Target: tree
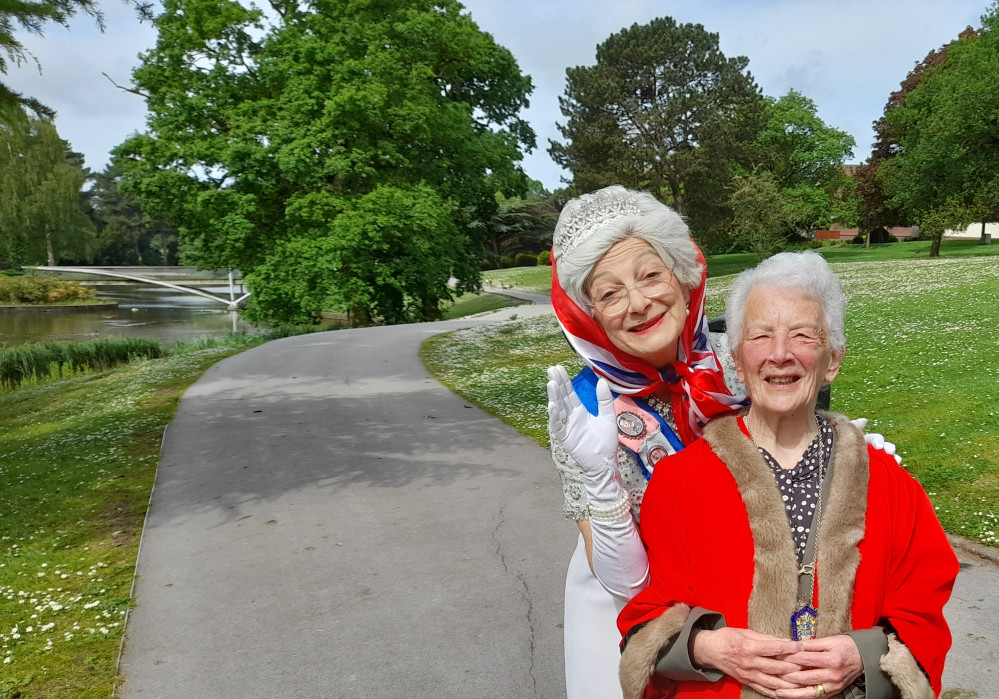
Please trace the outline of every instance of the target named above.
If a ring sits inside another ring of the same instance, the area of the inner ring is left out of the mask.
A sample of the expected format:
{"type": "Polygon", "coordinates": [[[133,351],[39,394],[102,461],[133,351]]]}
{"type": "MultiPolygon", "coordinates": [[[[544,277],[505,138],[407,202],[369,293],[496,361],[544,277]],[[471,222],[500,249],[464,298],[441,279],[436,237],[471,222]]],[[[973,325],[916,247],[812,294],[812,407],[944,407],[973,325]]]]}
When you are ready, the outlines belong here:
{"type": "Polygon", "coordinates": [[[519,253],[538,253],[551,247],[553,231],[559,215],[559,210],[549,196],[505,197],[500,193],[497,197],[498,203],[498,212],[488,221],[486,230],[488,254],[497,264],[502,256],[513,256],[519,253]]]}
{"type": "Polygon", "coordinates": [[[81,206],[81,191],[87,177],[81,155],[70,150],[68,144],[59,137],[54,125],[43,119],[28,119],[18,107],[8,107],[4,126],[0,126],[0,245],[8,261],[15,266],[23,264],[55,264],[61,259],[80,260],[90,258],[93,242],[93,228],[81,206]]]}
{"type": "Polygon", "coordinates": [[[700,24],[678,24],[668,16],[615,33],[598,46],[595,66],[568,68],[565,96],[560,99],[561,111],[568,121],[559,127],[565,143],[552,142],[549,150],[554,160],[572,173],[574,186],[581,192],[615,183],[646,189],[688,217],[694,230],[704,230],[729,213],[718,209],[730,176],[729,163],[747,159],[749,146],[758,133],[761,101],[759,90],[748,70],[746,57],[726,58],[719,49],[717,34],[709,33],[700,24]]]}
{"type": "Polygon", "coordinates": [[[897,144],[897,153],[880,165],[878,177],[892,203],[920,227],[932,239],[931,256],[939,256],[940,242],[945,229],[958,229],[993,216],[999,204],[999,92],[994,88],[999,82],[999,5],[998,1],[982,19],[982,28],[978,34],[966,33],[948,47],[943,61],[927,69],[919,83],[905,96],[903,101],[885,112],[886,131],[897,144]]]}
{"type": "Polygon", "coordinates": [[[733,178],[730,205],[734,213],[733,234],[740,239],[741,245],[755,256],[758,262],[783,249],[788,233],[800,216],[793,203],[784,196],[773,177],[769,175],[739,175],[733,178]]]}
{"type": "Polygon", "coordinates": [[[509,53],[481,31],[455,0],[323,0],[309,5],[273,0],[274,23],[265,23],[262,13],[228,0],[168,0],[156,22],[160,37],[133,74],[135,90],[148,98],[147,133],[132,138],[118,148],[134,191],[150,216],[169,216],[193,248],[199,266],[241,268],[262,316],[285,320],[310,318],[341,305],[359,318],[381,316],[389,321],[438,317],[440,302],[453,296],[447,280],[456,279],[458,292],[479,286],[483,223],[496,211],[495,191],[515,194],[527,183],[518,165],[522,148],[533,148],[534,132],[517,116],[532,86],[509,53]]]}
{"type": "Polygon", "coordinates": [[[137,198],[123,191],[121,186],[124,175],[121,164],[113,160],[104,171],[91,177],[92,185],[87,194],[88,212],[97,229],[97,244],[94,258],[103,265],[177,264],[177,231],[164,219],[152,219],[145,215],[137,198]]]}
{"type": "MultiPolygon", "coordinates": [[[[890,94],[884,110],[884,115],[873,123],[875,138],[871,155],[854,173],[858,197],[858,222],[861,234],[867,236],[884,229],[909,224],[906,216],[889,198],[878,175],[881,165],[896,155],[900,149],[896,135],[890,132],[885,116],[891,109],[904,103],[906,97],[925,77],[929,69],[939,66],[946,60],[948,47],[954,42],[950,42],[940,48],[929,52],[925,58],[902,81],[899,89],[890,94]]],[[[975,30],[969,27],[958,37],[963,38],[978,35],[975,30]]]]}
{"type": "MultiPolygon", "coordinates": [[[[760,175],[766,174],[781,194],[794,218],[791,225],[801,231],[829,225],[834,221],[841,225],[852,226],[856,219],[856,203],[853,197],[853,186],[844,168],[846,160],[851,157],[855,141],[848,133],[826,125],[818,116],[815,103],[799,92],[792,90],[778,99],[766,98],[765,124],[755,142],[754,172],[760,175]]],[[[745,187],[749,180],[743,179],[736,189],[745,187]]]]}

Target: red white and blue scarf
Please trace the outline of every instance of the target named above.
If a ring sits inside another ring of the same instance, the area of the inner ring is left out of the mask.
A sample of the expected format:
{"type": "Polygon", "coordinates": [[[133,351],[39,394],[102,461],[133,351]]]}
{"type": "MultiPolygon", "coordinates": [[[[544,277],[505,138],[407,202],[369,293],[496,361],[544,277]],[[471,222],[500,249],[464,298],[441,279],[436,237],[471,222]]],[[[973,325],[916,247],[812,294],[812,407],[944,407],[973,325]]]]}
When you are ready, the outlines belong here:
{"type": "Polygon", "coordinates": [[[665,388],[671,393],[673,413],[680,439],[686,446],[700,437],[704,426],[710,419],[733,411],[748,404],[747,399],[733,396],[726,387],[720,362],[708,340],[707,318],[704,313],[706,274],[706,267],[703,256],[698,249],[697,258],[702,267],[701,282],[690,294],[690,311],[678,343],[678,359],[660,371],[644,361],[616,348],[596,321],[567,295],[559,283],[556,264],[553,257],[552,282],[552,303],[559,323],[570,345],[584,363],[600,377],[606,379],[614,393],[643,397],[665,388]]]}

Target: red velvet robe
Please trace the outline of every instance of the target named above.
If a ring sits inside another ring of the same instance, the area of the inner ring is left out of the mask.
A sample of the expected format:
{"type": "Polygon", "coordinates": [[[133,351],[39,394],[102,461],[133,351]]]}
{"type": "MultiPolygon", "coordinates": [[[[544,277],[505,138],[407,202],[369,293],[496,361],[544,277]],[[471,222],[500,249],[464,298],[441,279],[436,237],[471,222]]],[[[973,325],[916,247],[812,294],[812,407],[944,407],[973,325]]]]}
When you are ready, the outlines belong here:
{"type": "MultiPolygon", "coordinates": [[[[678,603],[723,613],[729,627],[747,628],[789,639],[791,614],[797,607],[797,565],[791,533],[779,490],[768,467],[734,416],[711,422],[704,437],[669,459],[651,480],[642,506],[641,531],[650,558],[651,584],[624,608],[618,620],[622,635],[637,624],[655,619],[678,603]]],[[[829,416],[837,431],[829,496],[822,509],[817,550],[816,597],[819,611],[818,634],[821,638],[853,629],[866,629],[888,621],[901,639],[888,652],[902,662],[899,679],[882,663],[895,684],[926,681],[911,657],[926,671],[934,696],[939,694],[945,655],[952,641],[942,610],[949,597],[959,565],[922,487],[885,452],[865,446],[861,434],[841,416],[829,416]]],[[[670,617],[646,626],[629,641],[622,663],[622,681],[627,689],[627,672],[638,678],[638,694],[643,690],[641,677],[654,667],[655,657],[648,657],[649,637],[630,647],[641,634],[675,635],[686,616],[678,606],[670,617]]],[[[740,697],[740,685],[727,676],[718,682],[672,681],[653,674],[643,696],[740,697]]],[[[759,696],[747,688],[743,696],[759,696]]]]}

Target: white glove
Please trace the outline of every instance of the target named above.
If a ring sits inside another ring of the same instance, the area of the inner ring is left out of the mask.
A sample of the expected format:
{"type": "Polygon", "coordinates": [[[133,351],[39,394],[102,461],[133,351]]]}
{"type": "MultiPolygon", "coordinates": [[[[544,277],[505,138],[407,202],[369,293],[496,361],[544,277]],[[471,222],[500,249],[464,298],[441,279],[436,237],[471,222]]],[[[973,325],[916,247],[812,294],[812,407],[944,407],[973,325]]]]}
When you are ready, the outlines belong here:
{"type": "MultiPolygon", "coordinates": [[[[864,438],[866,443],[893,456],[899,466],[902,464],[902,459],[896,452],[896,445],[886,440],[882,434],[864,432],[864,438]]],[[[865,431],[868,421],[865,417],[851,420],[851,423],[858,427],[861,431],[865,431]]]]}
{"type": "Polygon", "coordinates": [[[588,498],[592,503],[602,506],[617,504],[624,495],[617,469],[618,432],[611,391],[606,381],[599,378],[596,388],[598,411],[596,416],[591,415],[577,397],[568,374],[561,365],[550,367],[547,372],[549,380],[547,384],[549,428],[550,435],[561,443],[564,449],[581,467],[588,498]]]}
{"type": "Polygon", "coordinates": [[[598,415],[592,416],[578,399],[565,369],[561,365],[548,368],[548,409],[550,434],[580,466],[590,506],[589,517],[592,545],[590,565],[595,577],[610,594],[625,602],[647,586],[649,581],[648,559],[635,522],[630,512],[630,500],[621,485],[617,463],[618,432],[612,394],[606,381],[599,379],[596,388],[598,415]]]}

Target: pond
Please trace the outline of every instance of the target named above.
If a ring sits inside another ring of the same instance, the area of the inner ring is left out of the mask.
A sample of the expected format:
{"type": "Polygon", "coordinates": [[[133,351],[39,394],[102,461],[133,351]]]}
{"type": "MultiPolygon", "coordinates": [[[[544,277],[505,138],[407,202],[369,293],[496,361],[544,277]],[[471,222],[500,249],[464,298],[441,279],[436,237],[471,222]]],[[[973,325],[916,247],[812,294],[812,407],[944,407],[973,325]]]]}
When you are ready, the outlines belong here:
{"type": "MultiPolygon", "coordinates": [[[[165,345],[172,345],[179,341],[237,332],[264,334],[267,328],[253,326],[234,313],[227,312],[224,305],[202,297],[159,286],[120,283],[116,284],[87,284],[98,290],[98,298],[118,301],[119,308],[89,311],[0,314],[0,347],[39,341],[84,341],[108,337],[143,337],[157,339],[165,345]]],[[[229,286],[198,287],[227,299],[229,286]]]]}

